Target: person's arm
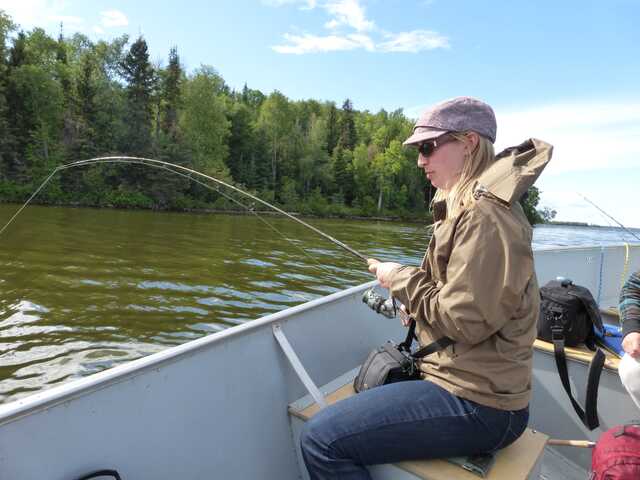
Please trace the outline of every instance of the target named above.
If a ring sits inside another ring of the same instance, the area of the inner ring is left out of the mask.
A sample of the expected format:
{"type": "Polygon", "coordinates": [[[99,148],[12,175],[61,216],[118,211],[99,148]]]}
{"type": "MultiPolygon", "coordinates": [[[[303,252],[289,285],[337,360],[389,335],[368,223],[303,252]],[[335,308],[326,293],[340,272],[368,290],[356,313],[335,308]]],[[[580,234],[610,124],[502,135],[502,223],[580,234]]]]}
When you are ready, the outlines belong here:
{"type": "Polygon", "coordinates": [[[634,357],[640,356],[640,270],[631,275],[621,290],[619,308],[623,331],[623,339],[622,346],[624,351],[634,357]]]}
{"type": "Polygon", "coordinates": [[[462,218],[457,226],[453,241],[453,246],[447,268],[447,282],[441,286],[428,278],[425,271],[411,267],[398,267],[391,272],[389,284],[392,295],[405,305],[417,321],[431,325],[453,340],[473,344],[481,342],[500,329],[513,315],[520,303],[533,271],[533,262],[529,244],[520,237],[521,233],[513,230],[513,219],[509,211],[498,211],[494,208],[474,208],[462,218]]]}

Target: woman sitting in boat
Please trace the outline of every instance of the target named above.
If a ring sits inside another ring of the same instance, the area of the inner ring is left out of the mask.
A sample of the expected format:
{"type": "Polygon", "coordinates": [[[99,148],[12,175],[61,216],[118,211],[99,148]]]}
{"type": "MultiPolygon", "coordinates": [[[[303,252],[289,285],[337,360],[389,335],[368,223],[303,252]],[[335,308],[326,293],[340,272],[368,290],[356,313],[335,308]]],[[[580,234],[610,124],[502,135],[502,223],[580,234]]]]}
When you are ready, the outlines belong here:
{"type": "Polygon", "coordinates": [[[423,114],[405,144],[419,148],[418,166],[438,190],[432,206],[435,229],[420,268],[369,259],[370,269],[415,320],[421,347],[445,336],[456,342],[451,347],[421,360],[422,380],[393,383],[368,390],[323,409],[304,428],[301,438],[303,456],[311,478],[369,479],[366,465],[494,452],[514,442],[526,429],[532,380],[532,351],[539,311],[539,294],[531,248],[532,230],[519,202],[550,159],[552,146],[532,139],[495,157],[493,145],[496,137],[496,119],[490,106],[476,99],[462,96],[433,106],[423,114]]]}
{"type": "Polygon", "coordinates": [[[640,408],[640,270],[631,275],[623,287],[620,294],[619,312],[623,328],[623,336],[622,347],[625,352],[619,366],[619,374],[623,384],[637,406],[640,408]]]}

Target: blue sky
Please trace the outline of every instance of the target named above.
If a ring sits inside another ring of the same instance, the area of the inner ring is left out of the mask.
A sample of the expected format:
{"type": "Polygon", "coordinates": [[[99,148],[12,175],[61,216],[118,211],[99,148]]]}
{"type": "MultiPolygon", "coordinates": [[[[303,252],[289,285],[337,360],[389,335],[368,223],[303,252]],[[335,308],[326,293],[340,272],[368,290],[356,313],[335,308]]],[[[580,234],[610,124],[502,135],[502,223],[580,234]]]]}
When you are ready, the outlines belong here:
{"type": "Polygon", "coordinates": [[[133,37],[144,34],[155,62],[165,62],[170,47],[176,44],[183,63],[190,72],[202,64],[214,65],[232,88],[241,88],[244,82],[267,93],[277,89],[292,99],[352,100],[356,108],[372,110],[402,108],[413,119],[429,104],[458,95],[473,95],[493,105],[498,118],[498,150],[535,135],[555,145],[554,159],[537,183],[543,193],[542,204],[558,210],[558,219],[582,221],[606,225],[613,223],[578,196],[582,193],[625,225],[640,227],[640,212],[637,197],[640,192],[640,62],[637,50],[640,40],[640,1],[634,0],[601,2],[579,1],[549,2],[409,0],[197,0],[171,4],[158,1],[0,0],[0,6],[25,28],[40,26],[57,35],[60,21],[64,22],[65,35],[79,30],[94,38],[109,38],[126,32],[133,37]]]}

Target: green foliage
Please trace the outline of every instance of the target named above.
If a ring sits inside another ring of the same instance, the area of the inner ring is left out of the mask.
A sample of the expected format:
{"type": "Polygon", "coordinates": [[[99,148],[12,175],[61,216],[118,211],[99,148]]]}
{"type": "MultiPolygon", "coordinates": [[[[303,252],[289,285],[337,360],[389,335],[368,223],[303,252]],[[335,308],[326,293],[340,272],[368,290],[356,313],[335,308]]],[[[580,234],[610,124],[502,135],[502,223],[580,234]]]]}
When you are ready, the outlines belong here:
{"type": "Polygon", "coordinates": [[[221,84],[219,75],[211,67],[201,67],[185,85],[183,91],[183,109],[181,113],[179,125],[184,139],[184,145],[191,150],[193,168],[206,174],[218,177],[224,180],[230,179],[227,167],[225,162],[228,155],[228,141],[230,126],[225,113],[225,104],[222,98],[215,92],[220,90],[221,84]]]}
{"type": "Polygon", "coordinates": [[[296,190],[296,184],[295,180],[288,177],[284,177],[282,184],[282,189],[280,194],[280,198],[282,205],[289,209],[296,209],[298,205],[299,200],[299,196],[296,190]]]}
{"type": "Polygon", "coordinates": [[[540,192],[538,188],[532,185],[520,203],[531,225],[546,223],[552,221],[556,214],[556,211],[548,208],[541,210],[536,209],[539,202],[540,196],[540,192]]]}
{"type": "Polygon", "coordinates": [[[293,124],[290,103],[286,97],[278,91],[274,91],[262,104],[260,108],[257,123],[258,128],[263,132],[267,140],[270,153],[271,173],[271,186],[275,191],[277,187],[278,164],[283,161],[283,157],[287,156],[287,146],[286,139],[292,134],[293,124]]]}

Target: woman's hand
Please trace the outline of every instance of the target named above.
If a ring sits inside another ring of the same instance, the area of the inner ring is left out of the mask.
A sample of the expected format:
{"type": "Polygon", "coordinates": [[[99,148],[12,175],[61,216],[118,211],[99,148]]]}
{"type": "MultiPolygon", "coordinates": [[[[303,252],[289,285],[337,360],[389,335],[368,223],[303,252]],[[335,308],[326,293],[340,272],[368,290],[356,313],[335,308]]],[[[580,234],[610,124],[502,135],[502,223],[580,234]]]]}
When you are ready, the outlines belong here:
{"type": "Polygon", "coordinates": [[[640,332],[632,332],[625,335],[625,336],[622,342],[622,349],[632,357],[636,358],[640,357],[640,332]]]}
{"type": "Polygon", "coordinates": [[[391,262],[381,262],[373,258],[367,260],[369,267],[369,271],[375,274],[380,284],[384,288],[390,288],[390,279],[392,271],[402,266],[402,265],[397,263],[391,262]]]}
{"type": "Polygon", "coordinates": [[[401,323],[404,327],[408,327],[410,325],[412,318],[407,311],[405,305],[401,305],[400,309],[400,313],[399,318],[400,316],[401,323]]]}

